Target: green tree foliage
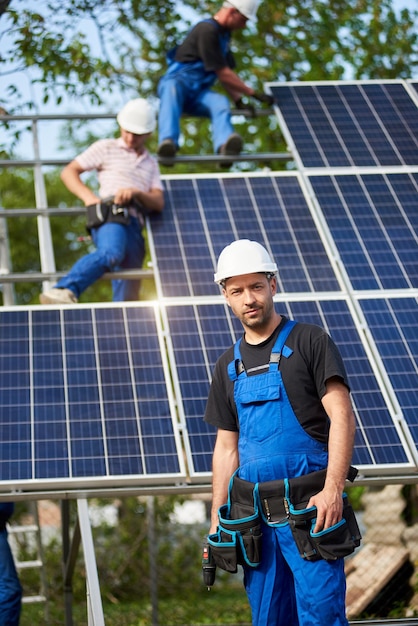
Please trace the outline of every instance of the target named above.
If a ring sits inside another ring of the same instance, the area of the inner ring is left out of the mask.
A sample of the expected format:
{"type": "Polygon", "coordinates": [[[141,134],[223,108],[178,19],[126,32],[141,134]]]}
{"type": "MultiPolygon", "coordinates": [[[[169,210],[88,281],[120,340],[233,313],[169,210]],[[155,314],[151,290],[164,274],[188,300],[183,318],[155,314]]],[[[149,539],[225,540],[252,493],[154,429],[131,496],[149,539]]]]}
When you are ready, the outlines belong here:
{"type": "MultiPolygon", "coordinates": [[[[129,95],[140,93],[146,96],[155,95],[158,80],[165,68],[165,54],[199,17],[215,13],[220,3],[192,0],[64,0],[59,4],[47,1],[11,0],[0,5],[1,46],[0,72],[6,85],[0,96],[6,110],[13,112],[34,104],[23,100],[14,80],[18,72],[26,73],[30,81],[40,86],[44,103],[52,99],[59,103],[65,95],[70,98],[86,97],[92,103],[105,103],[109,93],[121,90],[129,95]]],[[[264,0],[259,9],[257,27],[249,22],[248,28],[234,37],[234,50],[240,75],[258,89],[267,80],[292,80],[410,78],[416,76],[418,63],[417,11],[404,10],[399,14],[394,13],[393,0],[355,0],[349,3],[343,0],[264,0]]]]}
{"type": "MultiPolygon", "coordinates": [[[[134,0],[65,0],[58,4],[48,1],[11,0],[0,6],[1,45],[0,74],[5,85],[0,94],[0,104],[8,113],[20,113],[37,104],[39,108],[51,103],[83,101],[106,107],[114,94],[125,94],[127,99],[137,94],[156,97],[158,80],[166,68],[165,55],[199,17],[213,14],[221,2],[134,0]],[[40,103],[24,97],[16,79],[20,74],[40,92],[40,103]]],[[[233,47],[240,76],[259,90],[265,81],[395,78],[411,78],[416,76],[418,63],[417,12],[403,11],[399,15],[394,12],[392,0],[355,0],[349,3],[342,0],[296,0],[290,4],[284,0],[264,0],[259,7],[257,26],[250,23],[244,32],[235,33],[233,47]]],[[[187,120],[184,124],[184,152],[203,152],[212,151],[206,122],[187,120]]],[[[271,138],[277,128],[275,121],[269,122],[271,132],[259,132],[266,122],[265,118],[246,125],[243,134],[250,151],[272,151],[271,138]]]]}
{"type": "MultiPolygon", "coordinates": [[[[0,95],[0,107],[12,115],[25,112],[35,107],[42,113],[47,106],[66,104],[66,111],[81,103],[110,111],[116,98],[118,103],[139,94],[156,99],[158,81],[166,67],[166,54],[199,18],[213,14],[222,2],[190,0],[67,0],[58,3],[47,0],[4,0],[0,5],[0,77],[4,83],[0,95]]],[[[418,12],[406,10],[395,14],[392,0],[296,0],[290,4],[287,0],[263,0],[259,8],[257,25],[249,23],[245,31],[234,34],[233,48],[240,76],[259,91],[267,81],[397,78],[413,78],[417,76],[418,60],[418,12]]],[[[262,117],[249,122],[242,116],[236,120],[249,152],[286,152],[276,119],[262,117]]],[[[185,119],[182,126],[184,138],[182,153],[210,153],[212,149],[208,124],[205,120],[185,119]]],[[[177,172],[207,171],[208,166],[188,165],[178,168],[177,172]]],[[[151,151],[156,150],[156,137],[150,145],[151,151]]],[[[272,163],[274,170],[282,166],[278,163],[272,163]]]]}

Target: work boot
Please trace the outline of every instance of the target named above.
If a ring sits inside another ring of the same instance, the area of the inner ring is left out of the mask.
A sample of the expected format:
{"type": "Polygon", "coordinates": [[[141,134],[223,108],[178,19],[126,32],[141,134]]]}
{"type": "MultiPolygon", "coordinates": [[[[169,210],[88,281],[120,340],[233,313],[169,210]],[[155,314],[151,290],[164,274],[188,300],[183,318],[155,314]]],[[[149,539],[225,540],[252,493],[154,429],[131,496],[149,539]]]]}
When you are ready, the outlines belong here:
{"type": "Polygon", "coordinates": [[[66,288],[51,288],[51,289],[41,294],[39,298],[41,304],[74,304],[78,302],[78,300],[74,293],[70,290],[66,288]]]}
{"type": "MultiPolygon", "coordinates": [[[[243,141],[240,135],[236,133],[232,133],[228,138],[225,143],[219,148],[218,153],[222,155],[239,155],[242,149],[243,145],[243,141]]],[[[220,163],[220,167],[230,167],[233,162],[228,161],[224,161],[220,163]]]]}
{"type": "Polygon", "coordinates": [[[176,146],[172,139],[164,139],[159,146],[157,152],[158,157],[165,159],[174,158],[176,151],[176,146]]]}

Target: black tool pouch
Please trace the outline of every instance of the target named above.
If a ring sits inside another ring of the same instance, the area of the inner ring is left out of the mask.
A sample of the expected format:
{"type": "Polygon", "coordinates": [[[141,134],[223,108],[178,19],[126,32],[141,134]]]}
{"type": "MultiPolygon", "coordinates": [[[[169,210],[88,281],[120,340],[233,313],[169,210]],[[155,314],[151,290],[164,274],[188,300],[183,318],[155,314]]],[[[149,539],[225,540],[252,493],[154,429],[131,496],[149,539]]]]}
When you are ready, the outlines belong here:
{"type": "Polygon", "coordinates": [[[86,230],[90,233],[91,229],[100,227],[102,225],[107,222],[113,222],[126,225],[130,223],[130,217],[128,208],[116,205],[111,198],[111,200],[104,200],[98,203],[86,206],[86,230]]]}
{"type": "Polygon", "coordinates": [[[336,524],[318,533],[312,532],[316,522],[317,507],[299,509],[289,503],[289,524],[295,541],[302,558],[313,561],[321,559],[332,561],[349,555],[360,545],[361,536],[355,515],[347,496],[343,493],[343,512],[342,519],[336,524]]]}
{"type": "Polygon", "coordinates": [[[341,520],[335,525],[325,530],[315,533],[311,529],[310,536],[317,551],[324,560],[335,560],[346,556],[350,554],[360,545],[361,535],[353,509],[344,493],[343,500],[343,515],[341,520]]]}
{"type": "Polygon", "coordinates": [[[207,540],[211,547],[213,558],[218,567],[232,573],[236,573],[238,565],[246,565],[252,567],[257,567],[261,559],[261,543],[262,539],[261,522],[257,502],[257,486],[253,483],[238,478],[234,476],[231,480],[229,491],[228,503],[218,508],[219,524],[217,533],[208,536],[207,540]]]}
{"type": "Polygon", "coordinates": [[[312,522],[316,517],[316,507],[311,507],[307,509],[298,510],[290,506],[289,521],[289,525],[300,555],[304,559],[312,561],[318,560],[322,558],[318,552],[311,538],[310,533],[312,526],[312,522]]]}

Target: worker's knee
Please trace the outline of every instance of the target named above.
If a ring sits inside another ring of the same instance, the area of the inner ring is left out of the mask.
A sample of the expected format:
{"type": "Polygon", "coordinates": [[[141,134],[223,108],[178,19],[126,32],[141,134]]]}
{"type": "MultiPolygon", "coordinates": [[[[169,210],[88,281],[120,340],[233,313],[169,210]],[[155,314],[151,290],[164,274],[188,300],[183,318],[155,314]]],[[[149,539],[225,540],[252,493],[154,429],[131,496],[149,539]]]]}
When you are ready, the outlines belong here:
{"type": "Polygon", "coordinates": [[[101,264],[110,270],[112,270],[121,264],[124,258],[124,254],[121,251],[111,247],[107,248],[101,248],[98,252],[100,256],[100,260],[101,264]]]}

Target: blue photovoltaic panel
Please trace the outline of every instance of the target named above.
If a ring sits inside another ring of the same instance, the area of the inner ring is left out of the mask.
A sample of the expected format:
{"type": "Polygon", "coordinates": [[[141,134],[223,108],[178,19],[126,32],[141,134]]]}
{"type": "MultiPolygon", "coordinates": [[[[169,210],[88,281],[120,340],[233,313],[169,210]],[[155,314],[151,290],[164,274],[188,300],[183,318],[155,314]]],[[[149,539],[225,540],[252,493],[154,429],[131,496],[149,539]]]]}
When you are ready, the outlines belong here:
{"type": "Polygon", "coordinates": [[[418,213],[417,209],[418,187],[418,174],[380,174],[337,176],[313,176],[309,178],[338,250],[353,287],[357,290],[382,289],[406,289],[418,287],[418,213]]]}
{"type": "Polygon", "coordinates": [[[305,322],[318,324],[326,329],[335,341],[341,353],[348,374],[357,421],[356,439],[353,460],[354,465],[365,468],[377,465],[387,465],[400,466],[408,461],[404,447],[386,404],[371,364],[362,344],[349,309],[344,301],[327,301],[317,303],[311,302],[292,303],[291,308],[294,319],[305,322]]]}
{"type": "Polygon", "coordinates": [[[287,85],[272,83],[267,84],[275,98],[288,133],[291,137],[304,167],[398,166],[418,164],[418,107],[402,82],[377,82],[299,84],[287,85]]]}
{"type": "MultiPolygon", "coordinates": [[[[351,386],[358,424],[353,462],[356,466],[364,468],[404,465],[408,463],[403,444],[393,421],[345,301],[340,300],[318,302],[294,302],[276,304],[277,310],[301,322],[314,323],[326,328],[338,345],[346,365],[351,386]]],[[[211,373],[217,359],[242,333],[242,329],[223,304],[193,305],[166,306],[166,308],[175,355],[177,376],[178,376],[195,474],[210,472],[215,431],[202,421],[208,393],[211,373]]]]}
{"type": "Polygon", "coordinates": [[[156,258],[156,268],[164,297],[186,297],[219,295],[219,288],[213,282],[216,260],[223,247],[238,238],[250,238],[266,244],[280,267],[278,291],[291,293],[339,290],[339,286],[320,237],[311,215],[297,176],[279,175],[275,176],[227,176],[214,178],[166,179],[166,206],[162,216],[152,220],[151,225],[156,258]]]}
{"type": "Polygon", "coordinates": [[[156,322],[156,313],[153,307],[124,307],[120,305],[116,308],[12,310],[0,311],[0,481],[47,481],[65,479],[70,482],[83,479],[83,486],[97,478],[137,477],[141,480],[153,475],[162,481],[183,471],[170,409],[156,322]]]}
{"type": "Polygon", "coordinates": [[[361,301],[361,305],[374,340],[376,344],[405,419],[413,438],[414,444],[418,450],[418,301],[414,298],[389,298],[361,301]]]}
{"type": "Polygon", "coordinates": [[[180,387],[184,415],[186,419],[187,435],[193,462],[194,473],[205,472],[211,472],[211,453],[213,449],[215,434],[215,429],[202,421],[203,419],[212,371],[217,358],[231,342],[231,331],[227,321],[228,317],[227,308],[224,304],[202,306],[171,306],[166,308],[169,322],[170,336],[174,350],[176,365],[175,369],[180,387]],[[206,329],[205,336],[202,335],[202,325],[206,329]],[[209,331],[206,326],[210,327],[209,331]]]}

